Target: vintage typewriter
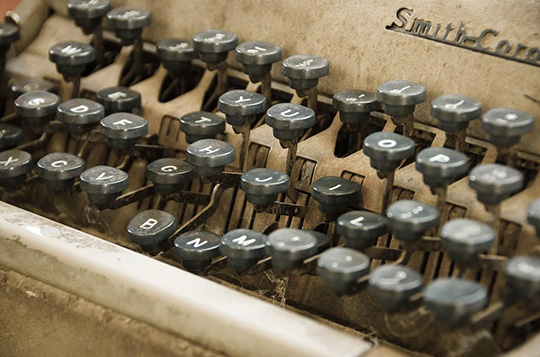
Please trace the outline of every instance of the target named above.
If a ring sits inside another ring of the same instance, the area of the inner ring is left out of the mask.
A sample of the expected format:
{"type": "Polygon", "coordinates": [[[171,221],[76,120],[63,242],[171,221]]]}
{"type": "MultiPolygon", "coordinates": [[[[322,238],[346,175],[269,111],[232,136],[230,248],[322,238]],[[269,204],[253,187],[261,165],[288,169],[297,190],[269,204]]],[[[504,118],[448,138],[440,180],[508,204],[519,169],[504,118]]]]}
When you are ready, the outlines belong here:
{"type": "Polygon", "coordinates": [[[534,1],[495,2],[389,1],[380,2],[270,1],[24,0],[0,25],[2,84],[0,136],[0,355],[126,355],[379,356],[424,355],[449,356],[540,355],[540,147],[538,119],[540,115],[540,6],[534,1]]]}

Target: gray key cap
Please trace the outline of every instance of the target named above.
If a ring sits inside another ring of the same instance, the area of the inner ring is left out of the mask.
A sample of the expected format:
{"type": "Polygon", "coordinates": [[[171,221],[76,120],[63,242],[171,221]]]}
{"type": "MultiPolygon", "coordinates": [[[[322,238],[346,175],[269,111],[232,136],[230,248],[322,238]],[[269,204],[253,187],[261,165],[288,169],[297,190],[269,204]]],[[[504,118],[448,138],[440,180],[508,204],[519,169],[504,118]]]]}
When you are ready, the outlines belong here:
{"type": "Polygon", "coordinates": [[[446,222],[442,227],[440,236],[442,245],[448,251],[451,258],[457,262],[467,262],[477,259],[478,254],[486,251],[493,245],[495,234],[494,230],[487,224],[469,219],[457,218],[446,222]]]}
{"type": "Polygon", "coordinates": [[[323,277],[326,287],[337,294],[347,294],[355,291],[357,278],[358,279],[369,273],[371,260],[368,256],[364,254],[349,248],[338,247],[329,249],[322,253],[317,262],[317,273],[323,277]]]}
{"type": "Polygon", "coordinates": [[[35,90],[26,93],[18,97],[15,101],[15,111],[23,120],[27,125],[36,126],[42,126],[48,123],[55,116],[60,100],[57,95],[46,91],[35,90]]]}
{"type": "Polygon", "coordinates": [[[342,213],[347,210],[349,205],[358,202],[361,196],[361,186],[357,183],[340,177],[328,176],[319,179],[313,184],[312,191],[312,196],[318,203],[319,210],[323,213],[333,215],[337,215],[342,213]]]}
{"type": "Polygon", "coordinates": [[[422,285],[422,276],[416,271],[401,265],[385,265],[377,268],[371,275],[369,281],[369,290],[373,295],[377,304],[378,305],[389,311],[395,311],[407,308],[407,300],[413,295],[421,291],[422,285]]]}
{"type": "Polygon", "coordinates": [[[347,246],[356,249],[363,249],[376,244],[378,237],[387,233],[387,218],[376,213],[365,211],[351,211],[338,216],[336,231],[344,237],[347,246]]]}
{"type": "Polygon", "coordinates": [[[468,167],[468,157],[462,153],[448,148],[426,148],[418,153],[416,157],[416,169],[423,174],[423,181],[432,188],[441,187],[445,187],[449,185],[466,172],[468,167]]]}
{"type": "Polygon", "coordinates": [[[53,45],[49,50],[49,60],[56,64],[57,71],[65,76],[71,76],[79,74],[83,72],[86,65],[94,61],[95,57],[95,51],[93,47],[85,43],[74,41],[65,41],[53,45]]]}
{"type": "Polygon", "coordinates": [[[277,199],[277,195],[288,191],[289,185],[289,175],[271,169],[263,168],[255,168],[241,175],[240,189],[246,192],[248,201],[255,205],[265,205],[273,203],[277,199]]]}
{"type": "Polygon", "coordinates": [[[0,133],[2,134],[2,138],[0,147],[4,149],[10,149],[15,147],[21,144],[23,140],[23,133],[22,129],[14,125],[8,124],[0,124],[0,133]]]}
{"type": "Polygon", "coordinates": [[[80,176],[85,169],[85,161],[77,156],[67,153],[58,152],[46,155],[37,162],[36,169],[36,173],[43,179],[44,179],[50,189],[56,192],[60,192],[68,190],[73,186],[76,178],[80,176]]]}
{"type": "Polygon", "coordinates": [[[516,169],[506,166],[498,164],[485,164],[474,167],[469,174],[469,186],[476,191],[478,200],[485,204],[495,204],[500,202],[509,197],[523,187],[523,175],[516,169]]]}
{"type": "Polygon", "coordinates": [[[317,240],[315,236],[308,231],[298,229],[282,228],[274,231],[268,235],[266,253],[272,257],[272,266],[277,269],[283,271],[289,271],[301,265],[303,260],[317,253],[317,240]]]}
{"type": "Polygon", "coordinates": [[[360,90],[344,90],[335,94],[333,98],[333,108],[337,111],[339,111],[341,121],[346,124],[358,125],[367,122],[370,116],[370,113],[379,109],[380,103],[377,101],[376,94],[360,90]]]}
{"type": "Polygon", "coordinates": [[[235,57],[238,62],[242,64],[243,72],[251,76],[258,77],[270,72],[273,63],[280,61],[282,57],[282,50],[281,46],[266,42],[260,41],[253,41],[249,42],[245,42],[237,46],[236,49],[235,57]]]}
{"type": "Polygon", "coordinates": [[[117,37],[130,44],[135,39],[140,38],[142,33],[143,28],[151,24],[152,20],[151,13],[147,10],[130,6],[120,6],[122,7],[117,7],[107,13],[106,17],[107,19],[107,25],[113,29],[117,37]]]}
{"type": "Polygon", "coordinates": [[[509,295],[513,298],[529,301],[533,303],[538,303],[540,296],[540,258],[531,256],[530,257],[523,256],[510,259],[507,263],[505,270],[506,284],[509,290],[509,295]]]}
{"type": "Polygon", "coordinates": [[[387,211],[388,224],[397,239],[407,242],[411,242],[420,239],[427,230],[437,226],[439,218],[439,212],[435,207],[413,200],[401,200],[390,205],[387,211]]]}
{"type": "Polygon", "coordinates": [[[480,310],[486,305],[488,298],[486,289],[479,283],[458,278],[440,278],[433,281],[429,284],[424,292],[423,297],[427,307],[429,309],[435,313],[437,318],[451,325],[457,325],[463,322],[472,314],[480,310]]]}
{"type": "Polygon", "coordinates": [[[129,178],[127,173],[113,167],[107,166],[96,166],[83,172],[80,177],[80,186],[82,190],[87,193],[89,200],[95,204],[106,204],[116,199],[129,185],[129,178]]]}
{"type": "Polygon", "coordinates": [[[107,115],[119,112],[131,112],[141,107],[141,94],[126,87],[117,86],[115,87],[108,87],[97,92],[97,101],[104,106],[107,115]]]}
{"type": "Polygon", "coordinates": [[[67,5],[68,13],[75,21],[76,25],[82,28],[87,35],[92,33],[95,31],[96,27],[100,25],[104,16],[110,11],[111,7],[110,0],[70,0],[67,5]]]}
{"type": "Polygon", "coordinates": [[[186,141],[190,144],[203,139],[214,139],[219,134],[223,133],[225,130],[225,121],[223,117],[209,112],[197,111],[185,115],[180,118],[180,131],[184,132],[186,136],[186,141]]]}
{"type": "Polygon", "coordinates": [[[439,128],[448,132],[458,132],[466,129],[470,121],[480,118],[482,111],[482,104],[476,100],[468,97],[452,94],[436,97],[431,104],[431,115],[437,119],[439,128]]]}
{"type": "Polygon", "coordinates": [[[173,215],[167,212],[160,210],[151,209],[139,213],[128,223],[127,230],[131,241],[139,245],[141,249],[152,254],[155,254],[162,250],[166,249],[168,238],[177,230],[177,222],[173,215]]]}
{"type": "Polygon", "coordinates": [[[18,150],[8,150],[0,153],[0,186],[8,187],[9,186],[16,186],[24,183],[25,177],[34,167],[34,161],[29,153],[18,150]]]}
{"type": "Polygon", "coordinates": [[[217,64],[227,59],[228,52],[234,49],[238,43],[238,38],[235,34],[225,31],[212,29],[200,32],[193,36],[193,46],[196,51],[199,52],[200,58],[205,63],[217,64]]]}
{"type": "Polygon", "coordinates": [[[537,237],[540,237],[540,199],[537,199],[531,203],[528,208],[527,215],[527,222],[535,227],[537,237]]]}
{"type": "Polygon", "coordinates": [[[172,158],[163,158],[154,161],[147,165],[146,175],[147,179],[153,182],[156,192],[163,194],[166,194],[181,191],[185,183],[192,181],[194,177],[193,166],[183,160],[172,158]]]}
{"type": "Polygon", "coordinates": [[[420,84],[404,80],[393,80],[384,83],[378,87],[377,96],[378,101],[383,104],[383,110],[389,115],[397,117],[403,117],[414,113],[415,105],[425,102],[427,93],[425,86],[420,84]]]}
{"type": "Polygon", "coordinates": [[[505,147],[514,145],[519,143],[521,136],[532,131],[534,127],[534,115],[525,112],[512,109],[500,108],[488,110],[483,116],[482,121],[482,127],[489,135],[490,140],[496,147],[505,147]]]}
{"type": "Polygon", "coordinates": [[[174,73],[181,72],[191,67],[191,60],[198,58],[198,54],[194,49],[191,43],[185,40],[174,38],[171,38],[161,41],[157,45],[157,55],[166,69],[174,73]]]}
{"type": "Polygon", "coordinates": [[[305,130],[312,127],[315,123],[316,118],[313,110],[304,106],[290,103],[280,103],[269,108],[266,114],[266,123],[273,128],[274,137],[280,140],[288,140],[299,139],[303,134],[305,130]]]}
{"type": "Polygon", "coordinates": [[[324,233],[312,230],[306,230],[315,237],[317,241],[317,253],[320,253],[330,248],[331,244],[331,241],[329,237],[324,233]]]}
{"type": "Polygon", "coordinates": [[[39,90],[43,91],[54,92],[56,88],[56,85],[50,81],[44,79],[38,78],[19,78],[13,79],[10,83],[10,90],[14,99],[18,98],[22,94],[35,90],[39,90]]]}
{"type": "Polygon", "coordinates": [[[11,44],[15,41],[19,39],[19,28],[13,24],[7,23],[0,23],[0,52],[6,52],[9,48],[11,44]]]}
{"type": "Polygon", "coordinates": [[[330,65],[327,59],[315,56],[304,54],[300,54],[298,55],[294,55],[287,58],[282,62],[282,74],[288,78],[290,87],[294,89],[303,90],[316,87],[320,78],[329,74],[330,69],[330,65]]]}
{"type": "Polygon", "coordinates": [[[195,175],[205,177],[211,177],[221,174],[225,168],[225,166],[234,162],[236,157],[236,150],[231,144],[215,139],[202,139],[188,146],[186,157],[187,161],[193,165],[195,175]]]}
{"type": "Polygon", "coordinates": [[[264,113],[267,104],[264,96],[258,93],[255,93],[244,90],[231,90],[220,96],[217,109],[225,114],[227,123],[234,126],[241,126],[252,123],[255,121],[257,115],[264,113]]]}
{"type": "Polygon", "coordinates": [[[98,103],[87,99],[79,98],[75,98],[62,103],[58,107],[58,111],[57,115],[58,119],[64,123],[69,133],[74,134],[82,134],[91,131],[100,121],[104,117],[105,113],[104,107],[98,103]]]}
{"type": "Polygon", "coordinates": [[[102,119],[100,123],[101,125],[101,132],[107,139],[108,145],[113,148],[128,148],[134,145],[137,141],[140,138],[148,133],[148,122],[140,116],[129,113],[114,113],[102,119]]]}
{"type": "Polygon", "coordinates": [[[414,141],[407,137],[398,134],[387,132],[376,132],[366,137],[363,146],[363,151],[370,159],[370,163],[373,168],[380,171],[394,171],[401,163],[405,159],[413,156],[415,151],[415,145],[414,141]]]}
{"type": "Polygon", "coordinates": [[[221,239],[221,245],[220,250],[227,258],[228,265],[235,269],[246,269],[255,265],[264,254],[266,245],[267,238],[264,234],[248,229],[238,229],[227,232],[221,239]]]}
{"type": "Polygon", "coordinates": [[[200,271],[207,267],[211,264],[212,259],[220,255],[220,251],[221,239],[217,236],[211,233],[202,231],[191,231],[182,234],[175,239],[173,251],[175,256],[180,259],[185,269],[196,272],[200,271]]]}

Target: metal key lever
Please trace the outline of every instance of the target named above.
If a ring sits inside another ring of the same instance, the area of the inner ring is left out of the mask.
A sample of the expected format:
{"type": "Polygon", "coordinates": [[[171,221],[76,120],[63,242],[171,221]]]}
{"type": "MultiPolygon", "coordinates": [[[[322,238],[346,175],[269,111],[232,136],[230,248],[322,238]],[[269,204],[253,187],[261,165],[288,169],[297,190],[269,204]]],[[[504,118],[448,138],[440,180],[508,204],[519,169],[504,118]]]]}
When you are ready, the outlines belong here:
{"type": "Polygon", "coordinates": [[[23,144],[19,145],[16,149],[26,151],[38,150],[44,148],[48,143],[52,137],[53,134],[58,133],[65,132],[66,130],[64,123],[56,120],[47,123],[43,129],[42,135],[37,139],[33,141],[23,144]]]}

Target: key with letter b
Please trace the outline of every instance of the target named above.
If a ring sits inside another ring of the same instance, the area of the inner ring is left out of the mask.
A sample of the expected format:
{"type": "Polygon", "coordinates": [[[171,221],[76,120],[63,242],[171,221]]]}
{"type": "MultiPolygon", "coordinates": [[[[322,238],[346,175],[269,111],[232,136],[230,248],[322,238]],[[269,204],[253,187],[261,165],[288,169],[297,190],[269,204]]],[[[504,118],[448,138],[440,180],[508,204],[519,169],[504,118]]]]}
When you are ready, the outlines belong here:
{"type": "Polygon", "coordinates": [[[164,211],[151,209],[139,213],[128,223],[127,230],[131,240],[140,246],[145,251],[154,254],[166,248],[167,239],[176,231],[177,225],[176,220],[172,214],[164,211]]]}

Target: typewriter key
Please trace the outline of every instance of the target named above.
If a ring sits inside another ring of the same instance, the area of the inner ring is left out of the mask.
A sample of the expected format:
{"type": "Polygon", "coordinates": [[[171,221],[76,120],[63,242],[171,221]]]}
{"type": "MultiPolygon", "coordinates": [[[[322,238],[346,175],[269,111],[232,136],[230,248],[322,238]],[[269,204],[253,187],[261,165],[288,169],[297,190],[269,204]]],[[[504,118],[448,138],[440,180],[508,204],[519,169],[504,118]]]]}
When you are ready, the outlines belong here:
{"type": "Polygon", "coordinates": [[[85,34],[90,34],[94,32],[97,27],[101,25],[102,19],[110,10],[111,8],[110,0],[70,0],[67,5],[68,13],[75,21],[76,25],[82,28],[85,34]]]}
{"type": "Polygon", "coordinates": [[[381,104],[377,101],[376,94],[360,90],[344,90],[335,94],[333,98],[333,108],[339,112],[341,122],[345,124],[359,125],[367,123],[371,112],[378,110],[381,104]]]}
{"type": "Polygon", "coordinates": [[[211,264],[212,259],[220,255],[220,247],[221,241],[219,237],[211,233],[202,231],[192,231],[182,234],[175,239],[173,251],[175,256],[180,259],[184,268],[190,271],[198,272],[211,264]]]}
{"type": "Polygon", "coordinates": [[[527,257],[523,256],[510,259],[507,264],[505,269],[506,283],[510,293],[514,297],[535,303],[538,303],[540,296],[540,257],[527,257]]]}
{"type": "Polygon", "coordinates": [[[378,87],[377,94],[378,101],[382,103],[384,112],[394,117],[404,117],[413,113],[415,109],[415,105],[419,104],[425,101],[427,92],[425,87],[420,84],[404,80],[393,80],[384,83],[378,87]]]}
{"type": "Polygon", "coordinates": [[[272,258],[272,266],[277,269],[283,271],[288,271],[301,265],[303,260],[317,253],[317,240],[315,236],[308,231],[298,229],[286,228],[282,228],[274,231],[268,236],[266,251],[272,258]]]}
{"type": "Polygon", "coordinates": [[[222,173],[226,165],[234,162],[236,157],[236,151],[233,145],[216,139],[203,139],[189,145],[187,149],[186,157],[187,161],[193,165],[195,175],[205,177],[209,177],[216,176],[222,173]]]}
{"type": "Polygon", "coordinates": [[[442,227],[440,236],[442,246],[447,249],[452,260],[459,262],[464,262],[471,261],[477,258],[478,254],[488,250],[494,244],[495,234],[493,228],[486,224],[469,219],[457,218],[446,222],[442,227]]]}
{"type": "Polygon", "coordinates": [[[255,265],[264,254],[267,239],[266,235],[254,231],[249,229],[236,229],[225,234],[221,239],[221,245],[220,250],[227,258],[228,265],[233,268],[238,269],[246,269],[255,265]]]}
{"type": "Polygon", "coordinates": [[[13,24],[7,23],[0,23],[0,53],[3,53],[4,56],[11,44],[19,39],[19,28],[13,24]]]}
{"type": "Polygon", "coordinates": [[[106,115],[107,115],[119,112],[132,112],[141,107],[141,95],[137,92],[125,87],[116,86],[118,87],[111,87],[103,89],[97,92],[97,101],[104,106],[106,115]]]}
{"type": "Polygon", "coordinates": [[[521,136],[532,131],[534,126],[534,116],[528,113],[511,109],[497,108],[489,110],[485,113],[482,119],[482,128],[487,132],[488,132],[491,143],[498,147],[506,147],[518,144],[521,138],[521,136]]]}
{"type": "Polygon", "coordinates": [[[510,167],[498,164],[484,164],[474,167],[469,174],[469,185],[476,191],[478,200],[485,204],[495,204],[499,203],[521,189],[523,185],[523,177],[522,173],[515,169],[510,167]]]}
{"type": "Polygon", "coordinates": [[[127,44],[131,44],[133,40],[141,38],[143,28],[151,24],[152,21],[151,14],[148,10],[127,6],[121,6],[109,11],[106,16],[107,20],[107,25],[115,31],[115,35],[127,44]]]}
{"type": "Polygon", "coordinates": [[[163,158],[152,162],[147,165],[146,176],[149,181],[153,182],[156,192],[162,194],[166,194],[181,191],[185,183],[192,181],[194,174],[192,165],[182,160],[174,158],[163,158]]]}
{"type": "Polygon", "coordinates": [[[83,191],[86,192],[90,201],[95,204],[106,204],[116,199],[129,185],[129,178],[127,173],[113,167],[107,166],[96,166],[83,172],[80,177],[80,186],[83,191]]]}
{"type": "Polygon", "coordinates": [[[262,114],[266,109],[266,99],[263,95],[243,90],[231,90],[220,96],[218,104],[218,110],[225,114],[226,120],[227,123],[234,126],[242,126],[253,123],[258,115],[262,114]]]}
{"type": "Polygon", "coordinates": [[[298,140],[303,134],[305,130],[312,127],[315,123],[315,112],[311,109],[304,106],[290,103],[281,103],[273,106],[268,109],[266,119],[266,123],[273,128],[273,133],[276,138],[283,141],[294,140],[298,140]]]}
{"type": "Polygon", "coordinates": [[[328,176],[318,179],[313,185],[312,192],[312,196],[318,203],[319,210],[325,214],[334,215],[338,215],[347,210],[349,205],[353,204],[359,200],[361,196],[361,187],[358,183],[339,177],[328,176]]]}
{"type": "Polygon", "coordinates": [[[0,133],[2,134],[2,138],[0,148],[6,149],[10,149],[20,145],[23,140],[23,133],[22,129],[14,125],[8,124],[0,124],[0,133]]]}
{"type": "Polygon", "coordinates": [[[36,173],[43,179],[44,179],[50,189],[56,192],[60,192],[68,190],[73,186],[75,179],[80,176],[85,169],[85,161],[77,156],[71,154],[58,152],[59,153],[52,153],[45,156],[38,161],[36,167],[36,173]]]}
{"type": "Polygon", "coordinates": [[[54,45],[49,49],[49,60],[56,64],[57,71],[62,74],[66,79],[76,75],[80,75],[84,70],[86,65],[95,60],[95,52],[93,47],[87,44],[75,41],[64,41],[66,42],[61,42],[54,45]]]}
{"type": "Polygon", "coordinates": [[[451,94],[441,96],[434,99],[431,104],[431,115],[437,119],[439,128],[448,132],[458,132],[466,129],[470,121],[480,118],[482,110],[482,104],[476,100],[464,96],[451,94]]]}
{"type": "Polygon", "coordinates": [[[282,74],[288,78],[290,87],[294,89],[304,90],[316,87],[320,78],[329,74],[330,65],[327,59],[315,56],[303,54],[295,55],[286,58],[282,63],[282,74]]]}
{"type": "Polygon", "coordinates": [[[356,249],[363,249],[376,244],[378,237],[387,233],[387,218],[376,213],[365,211],[350,211],[339,216],[337,220],[337,224],[336,231],[345,238],[345,242],[347,246],[356,249]]]}
{"type": "Polygon", "coordinates": [[[155,254],[164,249],[166,249],[166,244],[169,237],[176,231],[177,227],[176,220],[173,215],[167,212],[159,210],[151,209],[139,213],[128,223],[127,230],[131,241],[139,245],[141,249],[152,254],[155,254]]]}
{"type": "Polygon", "coordinates": [[[74,134],[82,134],[91,131],[104,116],[104,107],[98,103],[87,99],[78,98],[72,99],[60,104],[58,107],[58,111],[57,115],[58,119],[64,123],[69,133],[74,134]]]}
{"type": "Polygon", "coordinates": [[[47,80],[38,78],[28,78],[30,79],[22,78],[13,79],[10,84],[10,90],[14,99],[25,93],[36,90],[52,92],[54,91],[56,87],[55,84],[47,80]]]}
{"type": "Polygon", "coordinates": [[[537,237],[540,237],[540,199],[537,199],[531,203],[528,208],[527,215],[527,219],[528,223],[534,226],[536,230],[536,233],[537,237]]]}
{"type": "Polygon", "coordinates": [[[371,260],[368,256],[364,254],[349,248],[338,247],[329,249],[322,253],[317,262],[317,273],[323,277],[325,285],[332,291],[337,294],[345,294],[354,292],[357,280],[369,273],[371,260]]]}
{"type": "Polygon", "coordinates": [[[248,201],[255,205],[265,205],[273,203],[277,198],[278,194],[287,192],[289,185],[289,175],[273,170],[265,168],[255,168],[241,175],[240,189],[246,192],[248,201]]]}
{"type": "Polygon", "coordinates": [[[387,132],[375,132],[367,137],[364,141],[363,151],[370,159],[370,163],[373,168],[380,171],[384,171],[388,172],[397,169],[403,160],[414,156],[415,146],[414,140],[398,134],[387,132]]]}
{"type": "Polygon", "coordinates": [[[57,111],[57,108],[60,102],[59,97],[55,94],[49,92],[38,90],[34,90],[21,95],[15,101],[15,111],[23,120],[26,125],[33,126],[43,126],[53,119],[57,111]]]}
{"type": "Polygon", "coordinates": [[[34,161],[29,153],[18,150],[9,150],[0,152],[0,186],[6,187],[11,186],[16,186],[24,183],[25,177],[34,167],[34,161]]]}
{"type": "Polygon", "coordinates": [[[245,42],[237,46],[235,57],[238,62],[242,64],[243,72],[253,77],[260,77],[271,71],[272,64],[281,60],[282,56],[282,50],[281,46],[266,42],[260,41],[252,41],[250,42],[245,42]]]}
{"type": "Polygon", "coordinates": [[[207,30],[193,35],[193,46],[196,51],[199,52],[200,58],[204,63],[217,64],[226,60],[229,51],[233,50],[237,46],[238,40],[237,35],[226,31],[218,30],[207,30]]]}
{"type": "Polygon", "coordinates": [[[317,253],[320,253],[330,248],[331,244],[331,241],[327,234],[321,232],[310,230],[306,231],[311,234],[316,238],[317,242],[317,253]]]}
{"type": "Polygon", "coordinates": [[[197,111],[185,115],[180,118],[180,131],[185,132],[187,143],[191,144],[199,140],[206,139],[214,139],[219,134],[223,133],[225,130],[225,120],[220,116],[209,112],[197,111]]]}
{"type": "Polygon", "coordinates": [[[427,308],[434,312],[437,318],[453,326],[464,322],[469,316],[483,308],[488,300],[487,290],[480,284],[474,281],[470,281],[459,278],[440,278],[431,282],[427,287],[423,295],[427,308]]]}
{"type": "Polygon", "coordinates": [[[418,153],[416,157],[416,169],[423,174],[423,180],[430,188],[441,187],[445,187],[452,183],[467,171],[468,157],[460,152],[446,148],[426,148],[418,153]]]}
{"type": "Polygon", "coordinates": [[[439,218],[439,213],[437,209],[429,205],[412,200],[400,200],[389,206],[387,212],[388,224],[397,239],[407,242],[411,242],[420,239],[425,232],[429,229],[437,226],[439,218]]]}
{"type": "Polygon", "coordinates": [[[115,113],[106,117],[101,120],[101,132],[107,139],[108,145],[112,148],[124,149],[133,146],[139,138],[147,134],[148,130],[148,123],[144,118],[130,113],[115,113]]]}
{"type": "Polygon", "coordinates": [[[369,289],[375,298],[376,303],[380,306],[389,311],[394,311],[406,308],[408,299],[413,295],[419,292],[422,287],[422,276],[416,271],[401,265],[385,265],[377,268],[371,275],[369,281],[369,289]]]}
{"type": "Polygon", "coordinates": [[[173,73],[178,73],[191,68],[191,61],[199,56],[192,46],[190,42],[175,38],[169,38],[158,43],[156,52],[158,57],[161,61],[165,69],[173,73]]]}

